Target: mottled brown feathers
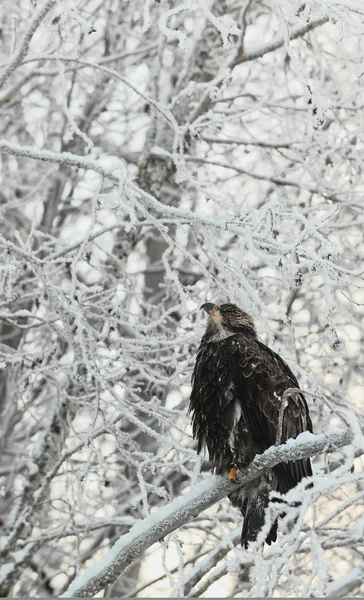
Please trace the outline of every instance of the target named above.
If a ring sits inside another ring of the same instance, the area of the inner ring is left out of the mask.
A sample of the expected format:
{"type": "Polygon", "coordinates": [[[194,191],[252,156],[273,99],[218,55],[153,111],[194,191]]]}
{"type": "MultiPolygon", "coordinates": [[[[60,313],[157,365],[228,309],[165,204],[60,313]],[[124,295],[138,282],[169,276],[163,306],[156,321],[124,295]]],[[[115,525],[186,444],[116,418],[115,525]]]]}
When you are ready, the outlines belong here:
{"type": "MultiPolygon", "coordinates": [[[[257,339],[253,318],[233,304],[214,305],[209,304],[202,306],[209,315],[207,328],[198,350],[192,381],[190,408],[194,438],[198,440],[198,452],[207,447],[213,470],[220,474],[226,474],[233,464],[243,469],[254,457],[276,443],[280,410],[284,401],[285,407],[281,421],[281,443],[307,430],[313,431],[305,399],[299,388],[296,378],[286,363],[273,351],[257,339]]],[[[267,504],[267,486],[284,494],[303,478],[312,474],[310,459],[281,464],[274,468],[269,480],[261,479],[251,487],[251,496],[261,493],[260,512],[256,514],[246,513],[248,506],[253,510],[252,502],[245,497],[238,502],[238,493],[232,499],[233,503],[239,506],[246,518],[242,541],[245,546],[254,538],[256,526],[264,523],[264,511],[262,506],[267,504]],[[248,527],[249,519],[254,529],[248,527]]],[[[274,530],[267,541],[275,539],[274,530]]]]}

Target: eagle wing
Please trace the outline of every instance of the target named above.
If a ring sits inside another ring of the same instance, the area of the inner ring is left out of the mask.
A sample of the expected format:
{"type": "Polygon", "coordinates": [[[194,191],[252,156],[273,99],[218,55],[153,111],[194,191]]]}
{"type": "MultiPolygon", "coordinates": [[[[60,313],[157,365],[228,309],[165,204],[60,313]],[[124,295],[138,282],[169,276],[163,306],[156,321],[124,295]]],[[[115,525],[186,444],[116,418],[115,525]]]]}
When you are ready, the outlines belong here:
{"type": "MultiPolygon", "coordinates": [[[[312,431],[312,424],[309,416],[307,403],[302,393],[298,392],[285,393],[291,388],[299,388],[298,381],[288,366],[281,357],[254,337],[238,334],[225,340],[226,350],[230,357],[236,398],[240,401],[242,419],[244,424],[255,444],[262,452],[276,443],[280,411],[284,400],[285,404],[282,417],[282,428],[280,444],[290,438],[294,438],[304,431],[312,431]]],[[[275,470],[279,483],[279,491],[284,493],[293,487],[303,478],[312,474],[310,459],[305,459],[278,465],[275,470]]]]}
{"type": "MultiPolygon", "coordinates": [[[[232,434],[239,429],[240,439],[245,433],[239,428],[240,412],[234,391],[233,376],[230,366],[231,354],[225,349],[225,343],[203,343],[199,347],[192,379],[192,389],[190,399],[189,411],[192,415],[192,424],[193,436],[198,442],[198,453],[206,445],[213,468],[219,474],[225,474],[234,463],[234,458],[231,443],[232,434]]],[[[241,438],[241,454],[246,445],[241,438]]],[[[254,453],[249,458],[253,458],[254,453]]],[[[245,462],[250,462],[246,458],[245,462]]]]}

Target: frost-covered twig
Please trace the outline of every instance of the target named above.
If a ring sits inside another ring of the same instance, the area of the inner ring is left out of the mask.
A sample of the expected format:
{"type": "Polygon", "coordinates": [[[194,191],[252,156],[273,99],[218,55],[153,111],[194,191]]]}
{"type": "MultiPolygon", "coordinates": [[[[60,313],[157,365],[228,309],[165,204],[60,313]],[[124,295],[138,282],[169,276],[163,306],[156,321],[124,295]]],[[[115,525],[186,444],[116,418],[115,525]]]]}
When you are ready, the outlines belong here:
{"type": "MultiPolygon", "coordinates": [[[[176,498],[171,503],[132,527],[128,534],[121,537],[106,556],[97,564],[90,567],[72,583],[62,597],[82,597],[94,595],[106,586],[114,582],[130,563],[143,553],[146,549],[220,500],[237,487],[226,478],[212,475],[192,488],[185,496],[176,498]]],[[[281,446],[269,448],[264,454],[257,456],[248,468],[239,474],[239,481],[238,485],[242,486],[279,463],[308,457],[326,451],[331,451],[349,444],[352,438],[351,430],[336,429],[316,436],[307,432],[281,446]]]]}
{"type": "Polygon", "coordinates": [[[119,179],[111,174],[96,161],[88,157],[79,156],[68,152],[64,152],[58,153],[50,151],[38,149],[34,147],[21,146],[17,144],[9,142],[5,140],[0,140],[0,152],[2,152],[15,156],[34,159],[46,162],[60,164],[93,171],[110,180],[115,184],[119,184],[119,179]]]}
{"type": "MultiPolygon", "coordinates": [[[[236,64],[252,61],[278,49],[278,48],[283,47],[286,41],[286,37],[283,35],[277,35],[274,39],[269,42],[254,49],[248,50],[245,52],[237,59],[236,64]]],[[[289,37],[290,41],[294,40],[319,27],[327,22],[328,18],[320,18],[310,22],[303,26],[299,26],[292,29],[289,37]]]]}
{"type": "MultiPolygon", "coordinates": [[[[102,167],[99,161],[67,152],[59,153],[47,150],[42,150],[32,147],[23,146],[0,139],[0,151],[12,155],[53,163],[62,164],[95,172],[116,185],[120,184],[120,178],[109,170],[102,167]]],[[[133,182],[129,181],[126,186],[126,190],[134,197],[138,197],[143,206],[149,210],[156,210],[159,214],[181,219],[190,224],[204,225],[221,230],[231,231],[236,234],[244,226],[233,218],[231,223],[224,220],[209,217],[173,206],[164,205],[153,195],[143,190],[133,182]]],[[[260,245],[282,251],[288,247],[288,251],[292,252],[292,246],[282,242],[278,244],[273,240],[255,233],[254,237],[260,245]]],[[[360,276],[363,271],[362,267],[351,270],[330,262],[328,267],[343,275],[360,276]]],[[[292,185],[319,195],[324,193],[317,189],[310,189],[310,186],[293,182],[286,181],[281,185],[292,185]]],[[[277,185],[281,183],[270,178],[246,172],[254,178],[274,181],[277,185]]],[[[172,157],[168,152],[161,153],[154,150],[153,154],[161,158],[172,157]]],[[[196,159],[196,162],[217,165],[217,161],[211,161],[196,159]]],[[[335,195],[324,194],[333,200],[335,195]]],[[[315,255],[315,261],[324,259],[315,255]]],[[[192,160],[191,156],[186,158],[192,160]]],[[[158,225],[157,220],[154,225],[158,225]]],[[[227,166],[222,164],[220,166],[227,166]]]]}
{"type": "Polygon", "coordinates": [[[4,69],[2,74],[0,76],[0,88],[1,88],[28,52],[29,45],[34,34],[39,25],[47,14],[55,4],[57,0],[48,0],[45,4],[40,6],[36,11],[28,29],[23,38],[17,51],[11,58],[8,64],[4,69]]]}
{"type": "Polygon", "coordinates": [[[37,61],[41,62],[46,61],[55,61],[58,63],[63,63],[73,65],[78,68],[91,68],[100,71],[106,75],[122,82],[141,98],[147,103],[145,104],[152,106],[176,131],[178,129],[178,125],[175,120],[172,113],[168,109],[152,99],[153,98],[148,97],[127,79],[114,70],[92,62],[81,60],[77,57],[55,56],[48,56],[42,57],[38,56],[24,62],[24,64],[31,62],[37,61]]]}
{"type": "Polygon", "coordinates": [[[359,566],[352,569],[346,574],[342,577],[335,581],[329,584],[327,589],[328,593],[327,596],[337,598],[346,597],[350,593],[356,588],[362,585],[364,578],[364,561],[359,566]]]}
{"type": "Polygon", "coordinates": [[[184,586],[184,591],[186,596],[190,595],[191,590],[193,590],[194,586],[201,580],[203,576],[213,568],[219,560],[225,556],[239,541],[241,537],[241,526],[233,531],[231,535],[227,539],[225,538],[212,549],[204,559],[191,569],[185,579],[184,586]]]}
{"type": "Polygon", "coordinates": [[[302,181],[296,181],[288,179],[289,178],[280,177],[263,173],[253,172],[231,164],[227,164],[221,161],[205,159],[198,157],[184,156],[184,160],[200,164],[205,164],[220,167],[226,169],[233,170],[242,175],[245,175],[254,179],[273,183],[278,186],[288,186],[297,188],[301,190],[310,192],[311,193],[324,196],[332,201],[337,202],[337,198],[335,194],[329,191],[321,190],[316,186],[302,181]]]}

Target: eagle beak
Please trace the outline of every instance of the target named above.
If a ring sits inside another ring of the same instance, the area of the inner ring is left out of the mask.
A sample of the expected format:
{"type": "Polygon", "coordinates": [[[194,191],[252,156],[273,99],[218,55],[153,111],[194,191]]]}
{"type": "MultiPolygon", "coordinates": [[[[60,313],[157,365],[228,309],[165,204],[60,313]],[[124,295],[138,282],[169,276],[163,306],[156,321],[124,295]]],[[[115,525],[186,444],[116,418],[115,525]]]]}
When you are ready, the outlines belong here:
{"type": "Polygon", "coordinates": [[[205,310],[205,311],[220,327],[222,322],[220,310],[219,309],[215,304],[211,303],[205,303],[199,308],[205,310]]]}

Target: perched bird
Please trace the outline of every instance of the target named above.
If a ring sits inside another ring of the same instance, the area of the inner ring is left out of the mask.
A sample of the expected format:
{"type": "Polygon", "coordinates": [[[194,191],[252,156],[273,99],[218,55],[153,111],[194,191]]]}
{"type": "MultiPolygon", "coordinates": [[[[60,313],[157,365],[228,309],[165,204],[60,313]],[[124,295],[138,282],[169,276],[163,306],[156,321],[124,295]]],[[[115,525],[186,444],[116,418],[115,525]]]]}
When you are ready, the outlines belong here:
{"type": "MultiPolygon", "coordinates": [[[[207,447],[213,471],[221,475],[227,474],[231,480],[236,480],[236,470],[247,466],[254,457],[276,443],[282,443],[306,431],[312,432],[312,425],[306,401],[302,393],[290,389],[299,387],[296,377],[282,358],[258,339],[253,318],[234,304],[220,304],[205,303],[201,307],[209,316],[206,329],[199,347],[192,379],[192,388],[189,410],[192,415],[193,436],[198,442],[198,452],[207,447]]],[[[241,542],[246,549],[249,543],[255,540],[264,523],[264,513],[269,501],[269,494],[272,489],[284,494],[297,485],[302,478],[312,475],[310,458],[279,464],[267,473],[229,495],[232,504],[240,509],[244,517],[241,542]]],[[[277,539],[277,523],[275,521],[265,541],[270,544],[277,539]]]]}

